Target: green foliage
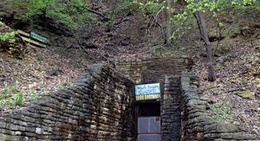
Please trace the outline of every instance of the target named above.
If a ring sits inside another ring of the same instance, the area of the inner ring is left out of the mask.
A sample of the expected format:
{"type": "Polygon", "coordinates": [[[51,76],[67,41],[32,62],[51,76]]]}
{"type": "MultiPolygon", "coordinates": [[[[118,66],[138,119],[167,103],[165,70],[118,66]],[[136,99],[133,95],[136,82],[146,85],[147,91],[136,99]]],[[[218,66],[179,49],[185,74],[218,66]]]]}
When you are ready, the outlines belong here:
{"type": "Polygon", "coordinates": [[[74,29],[78,28],[81,23],[82,25],[84,21],[89,20],[95,20],[87,10],[86,3],[83,2],[85,1],[79,0],[73,0],[64,2],[64,0],[57,0],[51,5],[49,5],[47,12],[47,16],[51,17],[57,20],[66,25],[72,29],[74,29]]]}
{"type": "Polygon", "coordinates": [[[9,97],[10,97],[9,94],[9,89],[5,88],[1,91],[0,95],[0,99],[5,99],[9,97]]]}
{"type": "Polygon", "coordinates": [[[0,107],[4,108],[9,107],[9,108],[13,108],[17,106],[22,105],[22,104],[24,101],[24,94],[20,91],[18,90],[18,86],[17,82],[15,83],[11,86],[4,87],[0,92],[0,107]],[[14,97],[11,95],[16,94],[14,97]]]}
{"type": "Polygon", "coordinates": [[[186,7],[194,13],[196,11],[209,12],[207,11],[216,12],[220,12],[226,10],[230,8],[241,8],[249,6],[259,2],[256,1],[258,0],[213,0],[215,1],[209,0],[197,1],[191,0],[187,0],[187,4],[188,3],[186,7]]]}
{"type": "Polygon", "coordinates": [[[69,0],[71,1],[63,0],[16,0],[12,0],[11,4],[15,7],[22,10],[21,14],[21,19],[24,20],[34,20],[31,18],[43,17],[47,17],[52,18],[61,23],[67,26],[72,29],[76,29],[77,28],[87,20],[95,20],[95,18],[88,12],[88,8],[87,5],[89,2],[89,0],[69,0]]]}
{"type": "Polygon", "coordinates": [[[19,93],[15,95],[13,102],[13,105],[14,107],[22,105],[24,101],[24,94],[21,92],[19,92],[19,93]]]}
{"type": "Polygon", "coordinates": [[[16,33],[13,31],[11,32],[1,33],[0,36],[0,41],[4,42],[13,43],[15,42],[15,37],[16,33]]]}
{"type": "Polygon", "coordinates": [[[204,13],[207,13],[207,15],[211,15],[215,18],[217,27],[221,28],[225,25],[219,21],[219,15],[225,13],[223,14],[228,14],[232,10],[236,10],[240,9],[239,12],[242,9],[246,10],[253,9],[260,9],[259,4],[260,6],[260,2],[256,0],[213,0],[215,1],[209,0],[202,0],[204,1],[198,0],[186,0],[187,4],[186,6],[182,8],[179,12],[174,15],[172,21],[173,24],[176,25],[175,30],[172,37],[174,39],[181,37],[183,31],[187,30],[188,29],[192,27],[186,24],[190,23],[190,21],[188,21],[193,14],[197,11],[200,11],[204,13]]]}
{"type": "Polygon", "coordinates": [[[191,17],[194,15],[190,14],[186,13],[188,12],[182,12],[184,13],[174,15],[171,19],[171,23],[169,23],[177,26],[174,26],[174,32],[172,34],[171,39],[174,40],[181,38],[186,32],[192,28],[193,24],[194,22],[195,24],[195,20],[191,17]]]}
{"type": "Polygon", "coordinates": [[[210,109],[210,113],[211,115],[215,120],[216,121],[221,123],[228,122],[232,122],[234,120],[235,116],[235,115],[230,104],[228,103],[225,103],[221,104],[211,104],[209,105],[210,109]]]}
{"type": "Polygon", "coordinates": [[[5,89],[1,90],[0,95],[0,107],[4,107],[6,105],[7,101],[7,98],[8,100],[11,96],[9,92],[9,89],[7,88],[3,88],[5,89]]]}
{"type": "Polygon", "coordinates": [[[39,94],[35,91],[33,90],[29,90],[31,91],[26,93],[23,91],[19,90],[18,84],[17,82],[13,84],[14,85],[4,87],[1,91],[0,89],[0,107],[6,109],[4,108],[8,109],[11,108],[15,108],[24,104],[26,100],[27,101],[33,101],[39,98],[39,94]]]}
{"type": "MultiPolygon", "coordinates": [[[[36,15],[44,15],[48,6],[49,5],[54,3],[54,1],[52,0],[32,0],[34,1],[28,0],[30,1],[24,0],[26,1],[22,0],[27,3],[27,6],[26,7],[28,11],[25,15],[24,14],[25,18],[29,18],[32,17],[36,15]]],[[[23,4],[22,2],[21,4],[23,4]]]]}
{"type": "Polygon", "coordinates": [[[164,6],[164,2],[160,2],[157,0],[152,0],[154,1],[149,1],[144,3],[140,2],[139,3],[141,9],[148,13],[155,14],[160,12],[165,8],[164,6]]]}
{"type": "Polygon", "coordinates": [[[116,22],[115,19],[119,16],[123,16],[121,15],[127,12],[131,12],[135,11],[139,9],[139,7],[136,3],[135,0],[118,0],[116,4],[117,6],[117,8],[113,9],[109,15],[108,15],[110,19],[106,24],[111,25],[115,22],[116,22]],[[122,12],[123,11],[125,12],[122,12]]]}
{"type": "Polygon", "coordinates": [[[115,9],[116,10],[119,12],[122,10],[130,10],[131,11],[135,9],[136,7],[136,2],[135,4],[134,0],[118,0],[117,4],[118,3],[119,8],[115,9]]]}
{"type": "Polygon", "coordinates": [[[13,43],[16,41],[15,37],[17,33],[14,31],[10,31],[12,32],[8,32],[0,33],[0,42],[3,42],[1,43],[0,44],[4,44],[13,43]]]}
{"type": "MultiPolygon", "coordinates": [[[[161,28],[160,19],[160,15],[165,8],[165,1],[153,0],[135,0],[134,2],[138,7],[140,10],[139,12],[143,14],[148,20],[147,25],[145,31],[145,36],[148,37],[148,41],[150,37],[151,39],[151,32],[153,28],[159,25],[161,28]]],[[[162,34],[161,30],[159,34],[162,35],[163,33],[162,34]]],[[[165,26],[167,24],[166,22],[165,26]]],[[[156,34],[158,34],[157,32],[156,34]]],[[[150,42],[149,40],[148,42],[150,42]]]]}

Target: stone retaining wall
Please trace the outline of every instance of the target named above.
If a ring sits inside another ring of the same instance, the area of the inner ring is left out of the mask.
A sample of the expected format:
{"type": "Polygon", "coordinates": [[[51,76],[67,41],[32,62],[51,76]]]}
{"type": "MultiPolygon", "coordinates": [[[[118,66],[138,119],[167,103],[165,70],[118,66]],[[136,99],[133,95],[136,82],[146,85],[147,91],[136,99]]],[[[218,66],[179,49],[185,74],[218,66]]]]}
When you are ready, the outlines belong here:
{"type": "Polygon", "coordinates": [[[163,91],[161,95],[160,106],[161,104],[161,135],[162,141],[179,141],[181,137],[180,130],[181,125],[180,123],[181,119],[180,112],[180,97],[181,93],[180,86],[180,75],[183,70],[187,69],[191,69],[192,65],[192,61],[188,58],[184,57],[175,58],[177,57],[168,57],[164,58],[149,58],[143,59],[129,58],[122,60],[118,61],[116,64],[117,69],[121,71],[127,78],[137,83],[147,83],[160,82],[162,85],[163,91]]]}
{"type": "Polygon", "coordinates": [[[180,75],[183,70],[186,69],[191,69],[193,63],[191,59],[184,57],[178,57],[180,58],[172,57],[167,57],[163,58],[147,58],[143,59],[129,58],[124,59],[116,62],[116,68],[129,79],[136,83],[151,82],[159,82],[164,83],[164,76],[167,75],[180,75]]]}
{"type": "Polygon", "coordinates": [[[256,135],[249,132],[241,126],[239,126],[229,123],[219,123],[215,122],[208,112],[209,108],[208,103],[209,105],[209,100],[201,98],[198,91],[198,87],[199,85],[195,75],[190,72],[184,71],[181,75],[181,86],[182,90],[181,97],[182,127],[181,134],[182,132],[182,141],[260,141],[260,138],[256,135]]]}
{"type": "Polygon", "coordinates": [[[126,141],[134,140],[136,131],[133,107],[132,106],[133,97],[132,90],[132,82],[120,76],[111,69],[107,67],[103,67],[102,65],[95,65],[85,74],[80,78],[74,86],[65,90],[61,90],[47,95],[32,103],[25,108],[15,111],[9,115],[0,116],[0,141],[56,141],[60,140],[73,141],[126,141]]]}
{"type": "MultiPolygon", "coordinates": [[[[48,94],[40,99],[24,108],[7,115],[0,116],[0,141],[50,141],[54,140],[81,141],[131,141],[136,139],[136,120],[134,108],[132,104],[134,99],[132,82],[116,73],[113,69],[99,65],[94,65],[79,79],[73,87],[48,94]]],[[[218,123],[213,120],[209,113],[209,100],[201,98],[198,91],[199,85],[195,75],[190,72],[182,70],[189,69],[191,63],[189,59],[185,58],[155,58],[150,60],[143,60],[135,62],[131,62],[117,63],[117,68],[135,82],[161,82],[164,86],[164,92],[161,99],[162,133],[162,141],[260,141],[256,135],[239,126],[228,123],[218,123]]]]}
{"type": "Polygon", "coordinates": [[[162,131],[161,135],[162,141],[180,141],[181,135],[180,131],[181,127],[181,121],[180,102],[180,98],[181,94],[180,87],[180,76],[178,75],[175,75],[171,76],[166,76],[165,78],[164,87],[164,91],[161,102],[161,116],[162,122],[161,120],[162,126],[162,131]]]}

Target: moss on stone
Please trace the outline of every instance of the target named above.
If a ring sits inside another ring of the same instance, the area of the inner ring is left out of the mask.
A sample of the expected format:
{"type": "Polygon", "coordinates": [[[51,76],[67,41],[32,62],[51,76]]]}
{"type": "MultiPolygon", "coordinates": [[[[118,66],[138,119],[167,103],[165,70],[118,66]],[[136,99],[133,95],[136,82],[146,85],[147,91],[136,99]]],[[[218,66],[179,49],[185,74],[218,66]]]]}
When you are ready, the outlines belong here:
{"type": "MultiPolygon", "coordinates": [[[[2,134],[0,137],[2,137],[2,139],[3,141],[18,141],[19,140],[18,137],[15,136],[12,136],[12,135],[2,134]]],[[[0,139],[1,139],[1,138],[0,139]]]]}
{"type": "Polygon", "coordinates": [[[247,90],[243,91],[238,92],[238,94],[237,95],[243,98],[248,99],[254,99],[254,93],[249,90],[247,90]]]}

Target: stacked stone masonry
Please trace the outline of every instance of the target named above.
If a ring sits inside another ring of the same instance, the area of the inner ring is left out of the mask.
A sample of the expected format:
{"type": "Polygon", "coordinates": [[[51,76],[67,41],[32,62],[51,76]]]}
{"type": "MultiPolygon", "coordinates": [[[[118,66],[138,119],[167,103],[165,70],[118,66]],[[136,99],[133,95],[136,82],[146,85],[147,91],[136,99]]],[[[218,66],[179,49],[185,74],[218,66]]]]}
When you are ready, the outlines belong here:
{"type": "Polygon", "coordinates": [[[160,101],[161,109],[161,135],[162,141],[179,141],[181,137],[180,130],[181,125],[180,106],[180,96],[181,92],[180,87],[180,76],[182,71],[186,69],[191,69],[193,61],[188,58],[184,57],[177,58],[175,57],[167,57],[165,58],[146,58],[144,59],[128,58],[118,61],[116,64],[117,69],[121,71],[127,78],[137,83],[147,83],[160,82],[162,85],[163,93],[160,101]]]}
{"type": "Polygon", "coordinates": [[[29,105],[25,108],[4,116],[0,116],[0,141],[71,141],[129,141],[135,139],[135,129],[132,103],[133,99],[132,88],[132,82],[122,77],[109,68],[101,65],[95,65],[85,74],[78,80],[74,86],[65,90],[61,90],[49,94],[41,98],[35,102],[29,105]]]}
{"type": "Polygon", "coordinates": [[[181,135],[180,137],[181,121],[180,102],[180,79],[179,75],[174,75],[176,76],[166,76],[165,78],[164,87],[164,91],[161,102],[161,106],[162,132],[162,141],[180,141],[181,135]]]}
{"type": "Polygon", "coordinates": [[[181,75],[181,87],[182,91],[181,96],[181,108],[182,116],[181,120],[182,128],[181,132],[182,134],[182,141],[260,141],[260,138],[255,134],[251,133],[244,128],[230,123],[219,123],[215,122],[208,112],[208,108],[209,100],[200,97],[198,90],[199,85],[196,76],[192,73],[187,71],[183,71],[181,75]]]}
{"type": "Polygon", "coordinates": [[[128,58],[118,61],[116,64],[117,69],[121,71],[126,77],[137,83],[161,82],[163,84],[164,92],[161,99],[162,135],[162,141],[232,141],[260,141],[259,137],[258,137],[242,127],[228,123],[217,123],[208,113],[208,108],[209,100],[201,98],[198,89],[199,85],[195,75],[189,71],[191,70],[193,62],[188,58],[178,58],[169,57],[165,58],[149,58],[144,59],[128,58]]]}
{"type": "Polygon", "coordinates": [[[99,141],[131,141],[136,139],[136,120],[134,108],[133,82],[139,83],[150,82],[160,82],[163,84],[164,92],[161,99],[162,141],[260,141],[259,137],[239,126],[228,123],[218,123],[213,120],[208,111],[209,100],[201,98],[198,89],[199,85],[195,75],[189,71],[193,62],[187,58],[151,58],[149,59],[133,59],[121,60],[116,63],[116,70],[99,64],[93,66],[77,81],[73,87],[48,94],[33,103],[22,109],[9,114],[0,116],[0,141],[99,141]],[[118,71],[124,74],[127,78],[123,77],[117,73],[118,71]]]}
{"type": "Polygon", "coordinates": [[[165,75],[179,75],[180,77],[181,72],[186,69],[191,69],[193,62],[192,60],[188,58],[183,58],[168,57],[164,58],[148,58],[144,59],[128,58],[116,62],[116,68],[122,73],[129,79],[136,83],[159,82],[164,83],[164,79],[165,75]]]}

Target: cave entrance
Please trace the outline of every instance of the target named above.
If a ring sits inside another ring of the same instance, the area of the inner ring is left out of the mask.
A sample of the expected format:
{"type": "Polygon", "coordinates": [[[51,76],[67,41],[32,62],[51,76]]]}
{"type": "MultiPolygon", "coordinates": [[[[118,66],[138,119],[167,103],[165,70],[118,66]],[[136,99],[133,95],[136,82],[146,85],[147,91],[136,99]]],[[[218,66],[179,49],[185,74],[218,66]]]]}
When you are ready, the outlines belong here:
{"type": "Polygon", "coordinates": [[[138,135],[138,141],[160,141],[161,139],[161,124],[160,107],[160,103],[158,102],[146,103],[138,104],[138,119],[137,123],[138,129],[137,127],[138,135]]]}
{"type": "Polygon", "coordinates": [[[161,119],[160,104],[161,90],[160,83],[153,83],[149,84],[141,84],[135,85],[135,98],[137,117],[137,125],[138,141],[161,141],[161,119]]]}

